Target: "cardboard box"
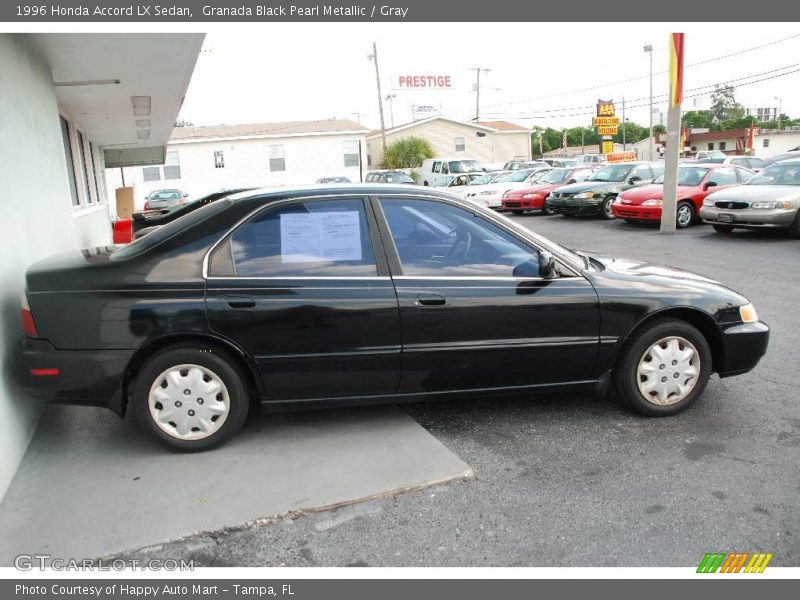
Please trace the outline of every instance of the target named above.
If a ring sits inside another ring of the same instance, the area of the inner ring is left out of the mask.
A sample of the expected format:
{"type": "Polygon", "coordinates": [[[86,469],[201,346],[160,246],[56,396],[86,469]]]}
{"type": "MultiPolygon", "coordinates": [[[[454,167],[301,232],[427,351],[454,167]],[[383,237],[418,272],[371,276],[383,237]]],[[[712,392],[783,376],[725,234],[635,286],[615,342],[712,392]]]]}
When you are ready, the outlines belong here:
{"type": "Polygon", "coordinates": [[[133,187],[122,187],[116,189],[116,209],[117,217],[120,219],[130,218],[134,212],[134,191],[133,187]]]}

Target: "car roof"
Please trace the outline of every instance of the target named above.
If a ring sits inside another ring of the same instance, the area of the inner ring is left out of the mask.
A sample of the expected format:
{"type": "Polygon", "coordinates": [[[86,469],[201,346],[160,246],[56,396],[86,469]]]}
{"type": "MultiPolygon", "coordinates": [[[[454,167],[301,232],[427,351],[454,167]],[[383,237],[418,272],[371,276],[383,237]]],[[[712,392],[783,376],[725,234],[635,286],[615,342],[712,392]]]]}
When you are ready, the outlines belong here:
{"type": "Polygon", "coordinates": [[[800,156],[796,157],[778,161],[772,164],[791,164],[800,163],[800,156]]]}
{"type": "Polygon", "coordinates": [[[267,187],[244,192],[227,197],[227,199],[238,202],[257,198],[262,199],[272,198],[276,199],[297,198],[312,196],[340,195],[350,193],[362,196],[388,194],[417,194],[429,196],[439,196],[452,199],[455,195],[436,191],[424,186],[411,186],[404,184],[343,183],[330,184],[312,184],[300,186],[274,187],[267,187]]]}

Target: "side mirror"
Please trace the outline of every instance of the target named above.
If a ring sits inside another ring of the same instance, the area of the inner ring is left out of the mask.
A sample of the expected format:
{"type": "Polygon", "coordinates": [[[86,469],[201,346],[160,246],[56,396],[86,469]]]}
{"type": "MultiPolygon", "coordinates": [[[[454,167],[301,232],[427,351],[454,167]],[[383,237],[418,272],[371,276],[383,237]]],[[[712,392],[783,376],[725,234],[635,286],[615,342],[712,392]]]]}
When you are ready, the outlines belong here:
{"type": "Polygon", "coordinates": [[[704,184],[703,189],[706,190],[711,187],[715,187],[718,185],[717,182],[713,181],[709,181],[704,184]]]}
{"type": "Polygon", "coordinates": [[[567,184],[572,184],[577,183],[577,179],[573,178],[569,180],[568,179],[567,184]]]}
{"type": "Polygon", "coordinates": [[[632,185],[636,184],[637,182],[641,181],[641,177],[637,176],[633,176],[628,179],[628,183],[632,185]]]}
{"type": "Polygon", "coordinates": [[[557,276],[556,263],[552,254],[546,251],[542,251],[540,254],[539,263],[539,276],[548,279],[553,278],[557,276]]]}

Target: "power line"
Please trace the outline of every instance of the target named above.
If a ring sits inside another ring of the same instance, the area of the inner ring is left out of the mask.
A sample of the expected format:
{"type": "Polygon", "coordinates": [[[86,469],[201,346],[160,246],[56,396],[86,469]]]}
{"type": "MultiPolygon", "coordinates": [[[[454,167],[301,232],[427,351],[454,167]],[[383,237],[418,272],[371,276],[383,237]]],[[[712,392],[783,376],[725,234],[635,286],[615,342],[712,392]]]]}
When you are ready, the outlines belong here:
{"type": "MultiPolygon", "coordinates": [[[[796,67],[800,67],[800,63],[795,63],[775,69],[728,80],[687,89],[685,91],[689,92],[701,90],[706,90],[720,86],[735,84],[739,87],[743,87],[750,84],[768,80],[794,73],[800,70],[798,69],[770,77],[759,79],[755,81],[745,81],[752,79],[762,77],[766,75],[777,73],[796,67]]],[[[596,106],[593,104],[584,106],[552,109],[545,109],[523,113],[496,112],[492,113],[483,113],[488,116],[507,115],[505,116],[519,115],[522,119],[521,115],[537,115],[523,118],[546,118],[549,116],[560,117],[587,114],[592,113],[558,114],[551,114],[567,111],[574,111],[581,110],[592,109],[596,106]]],[[[635,98],[628,102],[636,102],[644,100],[649,100],[649,96],[645,97],[635,98]]],[[[654,98],[666,98],[669,93],[664,93],[654,96],[654,98]]],[[[696,97],[704,95],[704,93],[689,95],[685,95],[685,97],[696,97]]],[[[633,107],[639,107],[644,105],[637,105],[633,107]]]]}
{"type": "MultiPolygon", "coordinates": [[[[513,101],[499,102],[485,106],[484,108],[489,108],[499,106],[506,106],[565,96],[609,87],[650,78],[650,73],[643,75],[616,81],[583,88],[579,88],[555,94],[513,101]]],[[[799,38],[800,34],[795,34],[790,36],[732,53],[707,59],[686,65],[685,68],[689,68],[723,60],[758,50],[794,39],[799,38]]],[[[655,75],[662,75],[667,73],[667,71],[660,71],[652,74],[655,75]]]]}

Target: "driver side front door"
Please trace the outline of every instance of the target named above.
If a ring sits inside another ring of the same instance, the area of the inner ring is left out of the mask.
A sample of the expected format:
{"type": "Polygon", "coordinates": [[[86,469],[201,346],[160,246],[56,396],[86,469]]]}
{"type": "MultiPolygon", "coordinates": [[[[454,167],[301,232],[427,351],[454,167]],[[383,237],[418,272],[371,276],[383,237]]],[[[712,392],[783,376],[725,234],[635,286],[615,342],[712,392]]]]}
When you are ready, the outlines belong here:
{"type": "Polygon", "coordinates": [[[590,282],[564,267],[560,277],[548,279],[538,276],[539,250],[481,214],[444,199],[386,196],[379,198],[375,206],[399,302],[402,333],[402,371],[400,392],[410,393],[534,387],[570,383],[584,383],[593,379],[599,341],[599,300],[590,282]]]}

